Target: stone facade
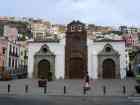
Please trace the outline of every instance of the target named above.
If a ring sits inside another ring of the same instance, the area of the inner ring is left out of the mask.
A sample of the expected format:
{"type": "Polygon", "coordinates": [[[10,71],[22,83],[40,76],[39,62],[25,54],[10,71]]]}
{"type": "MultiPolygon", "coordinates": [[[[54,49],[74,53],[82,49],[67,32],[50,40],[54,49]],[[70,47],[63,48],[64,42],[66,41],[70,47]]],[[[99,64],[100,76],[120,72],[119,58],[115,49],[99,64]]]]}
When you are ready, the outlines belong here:
{"type": "MultiPolygon", "coordinates": [[[[115,65],[114,69],[115,67],[115,72],[114,70],[115,74],[115,75],[111,77],[114,78],[120,78],[120,70],[119,72],[120,68],[120,55],[117,51],[116,52],[110,44],[106,44],[101,52],[99,52],[98,57],[98,76],[99,78],[103,78],[103,62],[108,59],[114,60],[112,61],[115,63],[114,67],[115,65]]],[[[112,66],[110,69],[113,68],[112,66]]]]}
{"type": "Polygon", "coordinates": [[[85,26],[84,24],[79,22],[80,21],[74,21],[69,24],[68,24],[67,28],[66,37],[65,57],[65,77],[68,78],[83,78],[85,75],[87,71],[87,35],[86,31],[85,26]]]}
{"type": "MultiPolygon", "coordinates": [[[[47,60],[50,64],[50,70],[48,70],[52,73],[52,77],[51,77],[54,81],[55,77],[55,56],[50,50],[49,48],[45,43],[38,52],[34,55],[34,60],[35,58],[34,63],[34,69],[33,76],[36,78],[38,78],[38,72],[39,70],[38,65],[41,60],[47,60]]],[[[43,68],[46,70],[47,70],[47,68],[43,68]]]]}

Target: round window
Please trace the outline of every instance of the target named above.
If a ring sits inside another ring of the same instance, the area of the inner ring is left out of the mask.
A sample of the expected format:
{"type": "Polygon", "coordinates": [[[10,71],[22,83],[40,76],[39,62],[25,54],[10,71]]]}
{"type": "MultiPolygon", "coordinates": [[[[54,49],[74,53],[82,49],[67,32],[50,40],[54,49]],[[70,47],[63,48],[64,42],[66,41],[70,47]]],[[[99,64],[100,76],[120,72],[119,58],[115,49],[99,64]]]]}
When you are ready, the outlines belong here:
{"type": "Polygon", "coordinates": [[[47,52],[47,48],[43,48],[43,51],[46,52],[47,52]]]}
{"type": "Polygon", "coordinates": [[[106,49],[106,52],[110,52],[111,50],[111,48],[110,47],[106,47],[105,51],[106,49]]]}

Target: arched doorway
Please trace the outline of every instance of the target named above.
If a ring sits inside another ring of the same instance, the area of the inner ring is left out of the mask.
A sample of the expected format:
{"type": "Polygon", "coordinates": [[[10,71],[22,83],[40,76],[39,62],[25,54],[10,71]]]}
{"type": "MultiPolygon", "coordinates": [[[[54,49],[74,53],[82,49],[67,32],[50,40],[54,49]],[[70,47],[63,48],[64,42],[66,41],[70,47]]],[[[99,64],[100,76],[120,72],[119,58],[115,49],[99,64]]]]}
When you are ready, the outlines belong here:
{"type": "Polygon", "coordinates": [[[52,80],[52,74],[50,70],[50,62],[47,60],[41,60],[38,65],[38,78],[42,78],[50,80],[52,80]]]}
{"type": "Polygon", "coordinates": [[[115,62],[111,59],[107,59],[103,61],[103,78],[105,78],[110,79],[108,78],[112,79],[115,78],[115,62]]]}

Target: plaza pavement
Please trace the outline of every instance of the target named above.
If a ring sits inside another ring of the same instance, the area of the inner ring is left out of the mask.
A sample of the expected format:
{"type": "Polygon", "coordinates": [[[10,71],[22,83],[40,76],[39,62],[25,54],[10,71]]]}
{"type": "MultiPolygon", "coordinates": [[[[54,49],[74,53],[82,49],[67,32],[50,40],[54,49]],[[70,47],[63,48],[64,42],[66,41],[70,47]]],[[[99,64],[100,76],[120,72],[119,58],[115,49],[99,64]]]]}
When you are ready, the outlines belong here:
{"type": "Polygon", "coordinates": [[[14,95],[57,95],[74,96],[137,96],[136,92],[134,88],[134,87],[137,83],[136,82],[133,78],[127,78],[129,79],[121,80],[117,79],[101,80],[92,80],[90,84],[91,88],[90,90],[85,93],[87,94],[83,94],[83,84],[84,84],[83,80],[59,80],[48,82],[47,90],[48,91],[44,94],[44,88],[39,88],[38,85],[38,80],[34,79],[23,79],[7,81],[0,81],[0,95],[8,94],[14,95]],[[29,86],[28,93],[25,93],[25,85],[27,85],[29,86]],[[8,92],[8,84],[10,84],[11,88],[9,94],[8,92]],[[127,87],[126,88],[126,92],[124,95],[123,90],[123,86],[127,87]],[[106,92],[104,95],[103,86],[107,87],[106,88],[106,92]],[[64,94],[64,86],[66,86],[66,94],[64,94]]]}
{"type": "Polygon", "coordinates": [[[93,97],[89,97],[91,96],[86,97],[78,96],[66,96],[68,97],[62,96],[46,96],[32,95],[34,96],[30,95],[29,95],[25,97],[26,96],[12,95],[3,95],[1,96],[0,94],[0,105],[140,105],[140,97],[128,97],[124,96],[126,97],[120,96],[103,96],[97,97],[99,96],[93,97]]]}

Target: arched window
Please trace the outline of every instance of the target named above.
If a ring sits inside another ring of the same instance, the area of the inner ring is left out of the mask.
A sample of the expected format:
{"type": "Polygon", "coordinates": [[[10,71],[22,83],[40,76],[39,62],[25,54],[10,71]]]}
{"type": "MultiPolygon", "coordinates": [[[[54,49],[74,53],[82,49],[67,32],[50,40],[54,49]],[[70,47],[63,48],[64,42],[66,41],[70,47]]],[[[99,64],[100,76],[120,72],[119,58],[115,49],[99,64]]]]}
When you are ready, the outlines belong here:
{"type": "Polygon", "coordinates": [[[14,58],[12,61],[12,66],[14,69],[14,58]]]}
{"type": "Polygon", "coordinates": [[[9,67],[11,67],[11,58],[9,56],[9,67]]]}
{"type": "Polygon", "coordinates": [[[13,54],[15,54],[15,47],[13,45],[13,54]]]}
{"type": "Polygon", "coordinates": [[[9,53],[12,53],[12,45],[10,45],[10,49],[9,53]]]}

